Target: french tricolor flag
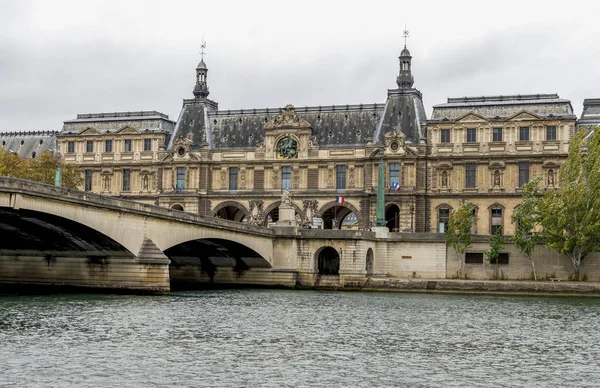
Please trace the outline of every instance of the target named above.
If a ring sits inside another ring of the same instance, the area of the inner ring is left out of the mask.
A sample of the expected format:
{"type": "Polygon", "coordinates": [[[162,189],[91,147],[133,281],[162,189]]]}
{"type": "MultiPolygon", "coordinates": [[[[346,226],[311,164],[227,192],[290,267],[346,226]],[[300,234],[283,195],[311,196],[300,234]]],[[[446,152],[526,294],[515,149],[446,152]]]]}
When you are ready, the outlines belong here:
{"type": "Polygon", "coordinates": [[[344,197],[339,196],[337,197],[336,198],[336,202],[339,203],[344,203],[344,197]]]}

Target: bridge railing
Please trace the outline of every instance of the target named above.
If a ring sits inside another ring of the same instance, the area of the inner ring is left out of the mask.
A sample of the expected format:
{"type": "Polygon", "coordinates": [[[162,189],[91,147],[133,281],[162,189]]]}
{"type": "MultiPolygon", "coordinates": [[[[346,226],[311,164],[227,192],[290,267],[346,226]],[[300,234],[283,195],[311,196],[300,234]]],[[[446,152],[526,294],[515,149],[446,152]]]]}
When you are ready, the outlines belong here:
{"type": "Polygon", "coordinates": [[[22,194],[48,198],[54,200],[58,199],[70,202],[83,202],[87,205],[94,205],[104,208],[112,208],[119,211],[124,210],[162,218],[175,219],[183,222],[200,223],[204,225],[241,231],[256,234],[261,234],[270,236],[274,235],[274,231],[266,227],[243,224],[239,222],[204,216],[142,203],[127,199],[116,198],[88,192],[64,188],[32,181],[10,177],[0,177],[0,192],[17,192],[22,194]]]}

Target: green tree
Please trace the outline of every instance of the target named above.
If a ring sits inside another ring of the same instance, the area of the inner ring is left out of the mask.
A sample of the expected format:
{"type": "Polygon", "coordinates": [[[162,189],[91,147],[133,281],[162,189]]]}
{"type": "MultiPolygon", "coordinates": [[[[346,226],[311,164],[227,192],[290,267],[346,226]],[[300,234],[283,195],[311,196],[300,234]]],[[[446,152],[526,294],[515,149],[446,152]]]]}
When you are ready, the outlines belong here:
{"type": "Polygon", "coordinates": [[[10,152],[0,147],[0,176],[21,177],[25,173],[26,167],[23,163],[23,159],[22,159],[15,153],[10,152]]]}
{"type": "Polygon", "coordinates": [[[540,222],[540,216],[539,207],[542,200],[541,194],[539,188],[539,183],[542,178],[538,177],[523,186],[522,189],[523,201],[514,211],[511,218],[512,223],[515,225],[514,241],[520,251],[524,254],[531,264],[534,281],[537,277],[533,255],[535,249],[542,241],[540,234],[537,228],[540,222]]]}
{"type": "Polygon", "coordinates": [[[454,250],[459,254],[458,263],[458,276],[462,277],[462,256],[467,248],[472,247],[472,236],[471,231],[475,220],[474,213],[475,207],[471,202],[467,201],[451,214],[448,225],[448,229],[446,232],[446,245],[454,250]]]}
{"type": "Polygon", "coordinates": [[[502,226],[499,226],[494,233],[490,238],[490,249],[484,253],[490,263],[495,263],[494,275],[494,279],[500,279],[499,270],[499,258],[500,254],[503,249],[505,244],[504,237],[502,233],[502,226]]]}
{"type": "Polygon", "coordinates": [[[596,127],[590,135],[586,137],[586,131],[579,131],[574,135],[570,144],[569,157],[560,170],[560,188],[554,191],[547,191],[539,206],[540,212],[540,223],[542,227],[542,235],[547,246],[551,247],[559,252],[567,255],[572,261],[575,279],[579,279],[579,272],[583,261],[589,253],[600,250],[600,128],[596,127]]]}
{"type": "MultiPolygon", "coordinates": [[[[53,185],[58,161],[51,152],[45,152],[38,159],[20,158],[17,154],[8,152],[0,148],[0,176],[7,176],[30,180],[53,185]]],[[[62,177],[62,186],[71,189],[78,189],[82,184],[84,180],[79,169],[76,165],[62,163],[61,167],[62,177]]]]}

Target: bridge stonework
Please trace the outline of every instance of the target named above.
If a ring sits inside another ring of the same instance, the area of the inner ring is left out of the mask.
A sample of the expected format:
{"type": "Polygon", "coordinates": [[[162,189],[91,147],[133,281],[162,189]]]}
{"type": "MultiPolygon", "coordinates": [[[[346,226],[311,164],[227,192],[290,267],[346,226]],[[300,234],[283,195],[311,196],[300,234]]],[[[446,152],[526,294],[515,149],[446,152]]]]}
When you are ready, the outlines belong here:
{"type": "MultiPolygon", "coordinates": [[[[174,210],[11,178],[0,177],[0,284],[26,284],[59,285],[158,292],[168,291],[173,287],[195,288],[204,283],[267,286],[341,288],[384,288],[398,279],[445,279],[456,275],[459,271],[474,279],[488,279],[494,271],[494,264],[464,264],[464,258],[446,249],[443,235],[435,233],[388,233],[387,228],[372,231],[304,229],[291,226],[276,226],[269,228],[196,215],[174,210]]],[[[569,259],[549,251],[543,251],[544,259],[536,264],[540,277],[551,273],[556,277],[567,278],[570,271],[569,259]]],[[[529,278],[530,264],[510,242],[506,247],[511,262],[501,269],[511,279],[529,278]]],[[[582,271],[592,280],[600,280],[600,265],[597,255],[593,254],[583,263],[582,271]]],[[[485,236],[476,236],[471,252],[482,252],[490,246],[485,236]]]]}

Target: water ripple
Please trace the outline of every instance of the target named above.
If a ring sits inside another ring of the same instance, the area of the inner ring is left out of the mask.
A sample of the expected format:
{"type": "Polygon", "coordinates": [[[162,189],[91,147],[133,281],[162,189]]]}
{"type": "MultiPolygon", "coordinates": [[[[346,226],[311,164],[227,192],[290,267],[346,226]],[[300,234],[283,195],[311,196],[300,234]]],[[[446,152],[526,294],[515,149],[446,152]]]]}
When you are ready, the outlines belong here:
{"type": "Polygon", "coordinates": [[[0,386],[157,387],[248,387],[378,387],[401,386],[424,387],[515,387],[593,387],[600,378],[600,332],[596,327],[600,313],[600,298],[513,297],[495,296],[312,292],[261,290],[227,290],[177,293],[167,296],[69,295],[0,297],[0,386]]]}

